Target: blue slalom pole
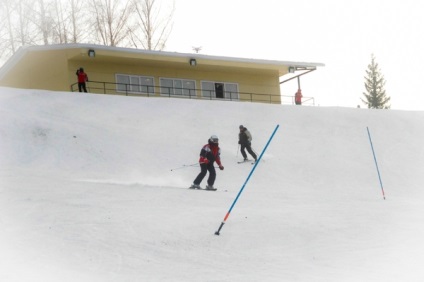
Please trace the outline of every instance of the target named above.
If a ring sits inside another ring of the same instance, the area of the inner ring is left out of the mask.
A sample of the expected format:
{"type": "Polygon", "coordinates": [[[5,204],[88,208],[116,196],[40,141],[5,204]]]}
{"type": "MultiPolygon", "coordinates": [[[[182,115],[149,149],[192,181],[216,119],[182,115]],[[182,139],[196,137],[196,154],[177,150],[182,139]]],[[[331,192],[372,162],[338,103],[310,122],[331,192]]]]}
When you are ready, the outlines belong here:
{"type": "Polygon", "coordinates": [[[371,147],[375,163],[377,171],[380,184],[381,189],[382,191],[384,201],[385,199],[385,195],[381,178],[379,170],[375,153],[372,142],[370,132],[368,127],[367,126],[367,130],[371,147]]]}
{"type": "Polygon", "coordinates": [[[263,155],[274,136],[279,127],[279,125],[277,125],[268,141],[258,159],[255,163],[245,182],[244,183],[235,199],[220,225],[218,229],[215,233],[215,235],[220,235],[220,232],[222,228],[229,216],[236,203],[238,200],[246,185],[256,168],[259,163],[260,162],[263,155]]]}

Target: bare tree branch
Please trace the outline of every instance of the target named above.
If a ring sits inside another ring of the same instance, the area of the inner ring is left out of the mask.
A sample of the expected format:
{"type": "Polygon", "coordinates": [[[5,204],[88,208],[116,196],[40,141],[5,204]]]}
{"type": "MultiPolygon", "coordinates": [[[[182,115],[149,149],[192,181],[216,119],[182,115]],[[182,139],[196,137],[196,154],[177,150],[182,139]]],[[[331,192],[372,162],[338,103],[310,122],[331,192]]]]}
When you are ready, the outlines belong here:
{"type": "Polygon", "coordinates": [[[175,2],[173,1],[172,7],[168,15],[162,18],[160,17],[161,11],[161,7],[156,0],[134,0],[135,8],[138,18],[138,28],[132,31],[132,38],[133,44],[137,45],[138,41],[144,49],[151,50],[164,50],[167,40],[172,29],[173,24],[172,20],[175,9],[175,2]],[[142,34],[138,36],[138,32],[142,34]]]}
{"type": "Polygon", "coordinates": [[[117,0],[91,0],[90,7],[94,16],[95,31],[98,39],[103,45],[114,46],[121,44],[128,35],[129,30],[127,24],[132,13],[131,4],[132,6],[131,0],[124,2],[117,0]]]}
{"type": "Polygon", "coordinates": [[[20,46],[57,43],[61,44],[89,42],[111,46],[133,46],[151,50],[163,50],[173,26],[172,20],[176,2],[172,1],[172,6],[162,8],[160,4],[161,0],[20,0],[0,0],[0,15],[3,20],[0,24],[0,60],[10,56],[15,53],[20,46]]]}

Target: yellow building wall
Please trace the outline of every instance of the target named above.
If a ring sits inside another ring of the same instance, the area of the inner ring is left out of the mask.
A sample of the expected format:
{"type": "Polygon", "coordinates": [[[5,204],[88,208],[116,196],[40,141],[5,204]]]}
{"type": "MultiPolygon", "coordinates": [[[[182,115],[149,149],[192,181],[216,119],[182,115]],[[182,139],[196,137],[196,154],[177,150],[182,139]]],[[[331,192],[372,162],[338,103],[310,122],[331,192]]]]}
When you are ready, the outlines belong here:
{"type": "MultiPolygon", "coordinates": [[[[232,68],[231,71],[213,70],[213,66],[209,69],[193,67],[187,68],[178,68],[144,65],[141,61],[138,65],[128,64],[105,63],[98,61],[95,58],[90,60],[73,60],[69,62],[69,75],[70,85],[75,84],[72,89],[77,90],[75,72],[79,67],[83,67],[90,80],[87,84],[90,92],[95,93],[120,94],[113,91],[117,87],[111,83],[116,83],[116,74],[123,74],[141,76],[150,76],[155,78],[155,95],[160,96],[159,90],[160,82],[160,78],[185,79],[196,80],[197,97],[201,98],[201,86],[202,81],[210,81],[226,83],[237,83],[239,87],[240,100],[270,103],[281,103],[279,77],[277,71],[273,72],[268,71],[248,72],[242,69],[232,68]],[[106,91],[100,83],[93,83],[93,81],[109,82],[110,84],[106,85],[106,91]]],[[[138,94],[128,94],[132,96],[138,94]]]]}
{"type": "Polygon", "coordinates": [[[14,87],[30,89],[43,89],[55,91],[69,91],[67,64],[67,59],[63,52],[58,50],[54,50],[47,52],[36,52],[25,53],[23,57],[6,73],[1,82],[2,86],[14,87]]]}
{"type": "Polygon", "coordinates": [[[26,52],[2,79],[0,84],[4,86],[33,89],[43,89],[57,91],[77,91],[77,77],[75,73],[78,68],[83,67],[89,78],[87,85],[90,93],[123,94],[116,92],[116,74],[123,74],[154,77],[155,95],[159,96],[160,78],[187,79],[196,80],[197,97],[201,98],[202,81],[211,81],[221,83],[238,83],[240,101],[248,101],[270,103],[281,103],[279,79],[278,71],[249,69],[241,67],[223,67],[218,64],[212,65],[200,64],[193,66],[176,62],[168,62],[163,59],[159,60],[143,60],[139,58],[129,58],[127,53],[99,56],[89,58],[85,49],[76,48],[72,49],[47,50],[26,52]],[[106,82],[110,84],[93,83],[93,81],[106,82]]]}

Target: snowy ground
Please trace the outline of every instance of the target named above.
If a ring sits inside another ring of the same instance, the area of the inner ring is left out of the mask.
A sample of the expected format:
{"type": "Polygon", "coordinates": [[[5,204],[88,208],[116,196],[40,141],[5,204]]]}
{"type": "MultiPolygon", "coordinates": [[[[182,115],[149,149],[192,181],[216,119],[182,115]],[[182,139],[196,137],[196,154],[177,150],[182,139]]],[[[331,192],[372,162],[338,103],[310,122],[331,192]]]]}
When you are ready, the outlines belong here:
{"type": "Polygon", "coordinates": [[[178,99],[121,97],[0,88],[0,281],[80,282],[153,281],[326,281],[424,281],[424,224],[424,122],[424,112],[287,106],[233,102],[206,101],[178,99]],[[216,192],[186,190],[199,171],[197,166],[174,169],[197,162],[200,149],[212,133],[219,136],[225,170],[217,172],[216,192]],[[238,127],[242,123],[253,133],[253,149],[260,154],[276,125],[280,127],[218,236],[214,235],[250,172],[253,166],[236,162],[241,159],[237,142],[238,127]],[[384,201],[366,129],[369,126],[386,196],[384,201]]]}

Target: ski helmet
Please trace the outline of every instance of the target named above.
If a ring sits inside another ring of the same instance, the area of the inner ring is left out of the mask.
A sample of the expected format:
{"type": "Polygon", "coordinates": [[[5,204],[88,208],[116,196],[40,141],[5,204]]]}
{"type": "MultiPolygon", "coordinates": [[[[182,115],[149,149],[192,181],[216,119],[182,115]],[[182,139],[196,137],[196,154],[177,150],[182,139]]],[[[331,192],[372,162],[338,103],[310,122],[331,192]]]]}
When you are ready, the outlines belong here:
{"type": "Polygon", "coordinates": [[[218,144],[219,139],[218,136],[214,135],[212,135],[209,140],[209,141],[213,143],[218,144]]]}

